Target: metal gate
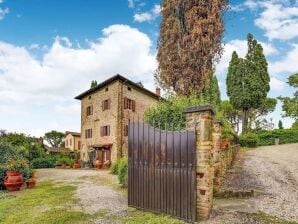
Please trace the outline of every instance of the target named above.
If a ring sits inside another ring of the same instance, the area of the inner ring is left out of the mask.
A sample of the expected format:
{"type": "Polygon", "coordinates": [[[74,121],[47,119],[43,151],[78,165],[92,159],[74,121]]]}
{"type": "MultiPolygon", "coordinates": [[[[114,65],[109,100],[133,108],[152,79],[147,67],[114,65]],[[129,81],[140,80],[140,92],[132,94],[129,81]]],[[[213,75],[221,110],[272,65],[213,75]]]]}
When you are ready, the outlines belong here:
{"type": "Polygon", "coordinates": [[[161,213],[173,216],[183,220],[194,221],[196,212],[196,191],[195,185],[196,179],[195,170],[196,166],[195,141],[195,131],[163,131],[150,126],[141,122],[130,122],[129,126],[128,173],[128,205],[140,209],[157,213],[161,213]]]}

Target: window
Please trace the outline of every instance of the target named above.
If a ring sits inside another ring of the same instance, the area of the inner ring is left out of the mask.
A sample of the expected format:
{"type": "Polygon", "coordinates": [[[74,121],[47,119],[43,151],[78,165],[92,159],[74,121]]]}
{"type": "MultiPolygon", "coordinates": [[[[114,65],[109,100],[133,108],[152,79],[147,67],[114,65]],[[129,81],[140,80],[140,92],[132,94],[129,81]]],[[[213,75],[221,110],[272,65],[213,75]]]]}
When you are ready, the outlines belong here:
{"type": "Polygon", "coordinates": [[[135,101],[128,98],[124,98],[124,109],[129,109],[133,111],[135,111],[135,101]]]}
{"type": "Polygon", "coordinates": [[[128,125],[124,125],[124,136],[128,136],[128,125]]]}
{"type": "Polygon", "coordinates": [[[110,125],[106,125],[108,126],[102,126],[100,129],[100,135],[103,136],[110,136],[110,125]]]}
{"type": "Polygon", "coordinates": [[[78,148],[80,151],[81,147],[81,141],[78,141],[78,148]]]}
{"type": "Polygon", "coordinates": [[[102,108],[103,112],[105,110],[107,110],[111,108],[111,99],[107,99],[107,100],[102,101],[102,108]]]}
{"type": "Polygon", "coordinates": [[[86,113],[88,117],[89,116],[93,114],[93,106],[88,106],[87,109],[86,113]]]}
{"type": "Polygon", "coordinates": [[[70,146],[72,146],[72,139],[70,139],[70,146]]]}
{"type": "Polygon", "coordinates": [[[90,96],[88,97],[89,101],[92,97],[90,96]]]}
{"type": "Polygon", "coordinates": [[[131,87],[127,87],[128,90],[131,91],[131,87]]]}
{"type": "Polygon", "coordinates": [[[107,92],[109,90],[108,86],[105,90],[107,92]]]}
{"type": "Polygon", "coordinates": [[[92,138],[92,129],[86,129],[85,132],[85,137],[86,139],[91,138],[92,138]]]}

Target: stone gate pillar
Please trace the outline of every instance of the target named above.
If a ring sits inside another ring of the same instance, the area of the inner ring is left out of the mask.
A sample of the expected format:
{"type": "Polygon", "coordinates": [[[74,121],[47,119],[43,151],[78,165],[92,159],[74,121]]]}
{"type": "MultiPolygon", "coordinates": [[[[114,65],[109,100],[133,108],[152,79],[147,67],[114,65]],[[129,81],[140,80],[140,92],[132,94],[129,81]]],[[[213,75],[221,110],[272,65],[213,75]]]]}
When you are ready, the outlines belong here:
{"type": "Polygon", "coordinates": [[[214,112],[211,106],[200,106],[188,108],[184,111],[186,115],[186,121],[187,129],[194,129],[195,127],[196,133],[196,202],[196,212],[198,220],[204,220],[208,219],[212,208],[213,202],[213,184],[214,172],[212,155],[213,145],[212,137],[214,112]]]}
{"type": "Polygon", "coordinates": [[[221,184],[222,171],[220,170],[222,169],[221,156],[220,152],[221,150],[221,136],[222,122],[218,120],[214,120],[213,127],[213,132],[212,136],[213,142],[213,151],[212,149],[213,157],[214,176],[214,187],[219,187],[221,184]]]}

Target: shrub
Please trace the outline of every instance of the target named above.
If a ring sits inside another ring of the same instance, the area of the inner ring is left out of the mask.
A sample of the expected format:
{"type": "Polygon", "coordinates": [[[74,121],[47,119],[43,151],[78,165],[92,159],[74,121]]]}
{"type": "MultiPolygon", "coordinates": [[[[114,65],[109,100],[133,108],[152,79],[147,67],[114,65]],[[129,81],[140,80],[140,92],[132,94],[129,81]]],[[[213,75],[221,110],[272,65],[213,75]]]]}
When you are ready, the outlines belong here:
{"type": "Polygon", "coordinates": [[[0,166],[0,190],[4,189],[4,185],[3,180],[4,182],[4,178],[6,175],[6,170],[0,166]]]}
{"type": "Polygon", "coordinates": [[[53,158],[49,156],[48,157],[40,158],[36,158],[32,160],[31,164],[34,169],[43,168],[53,168],[55,165],[55,158],[53,158]]]}
{"type": "Polygon", "coordinates": [[[257,133],[259,138],[259,146],[275,145],[275,139],[279,139],[279,144],[283,144],[296,143],[298,142],[298,130],[296,129],[275,129],[277,130],[267,131],[262,131],[257,133]]]}
{"type": "Polygon", "coordinates": [[[118,160],[119,163],[118,164],[118,179],[120,183],[123,187],[127,187],[128,185],[128,158],[126,157],[124,157],[118,160]]]}
{"type": "Polygon", "coordinates": [[[259,138],[257,134],[253,133],[247,133],[240,135],[239,140],[241,146],[244,147],[257,147],[258,145],[259,138]]]}
{"type": "Polygon", "coordinates": [[[117,175],[118,173],[118,169],[119,161],[121,160],[117,160],[117,162],[113,163],[110,170],[111,174],[117,175]]]}
{"type": "Polygon", "coordinates": [[[74,161],[71,159],[67,157],[62,157],[58,159],[56,163],[56,165],[63,165],[64,164],[69,166],[73,165],[74,161]]]}

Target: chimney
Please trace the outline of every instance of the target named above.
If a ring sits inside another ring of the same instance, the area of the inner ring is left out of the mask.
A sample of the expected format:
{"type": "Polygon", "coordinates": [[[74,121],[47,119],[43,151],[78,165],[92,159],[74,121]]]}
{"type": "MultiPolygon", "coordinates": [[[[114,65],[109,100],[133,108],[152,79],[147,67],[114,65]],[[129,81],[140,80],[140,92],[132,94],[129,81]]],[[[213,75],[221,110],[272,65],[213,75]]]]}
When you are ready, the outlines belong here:
{"type": "Polygon", "coordinates": [[[161,92],[160,88],[158,87],[156,87],[156,95],[160,96],[161,92]]]}
{"type": "Polygon", "coordinates": [[[142,82],[135,83],[137,84],[137,85],[143,88],[144,88],[144,84],[143,86],[142,82]]]}

